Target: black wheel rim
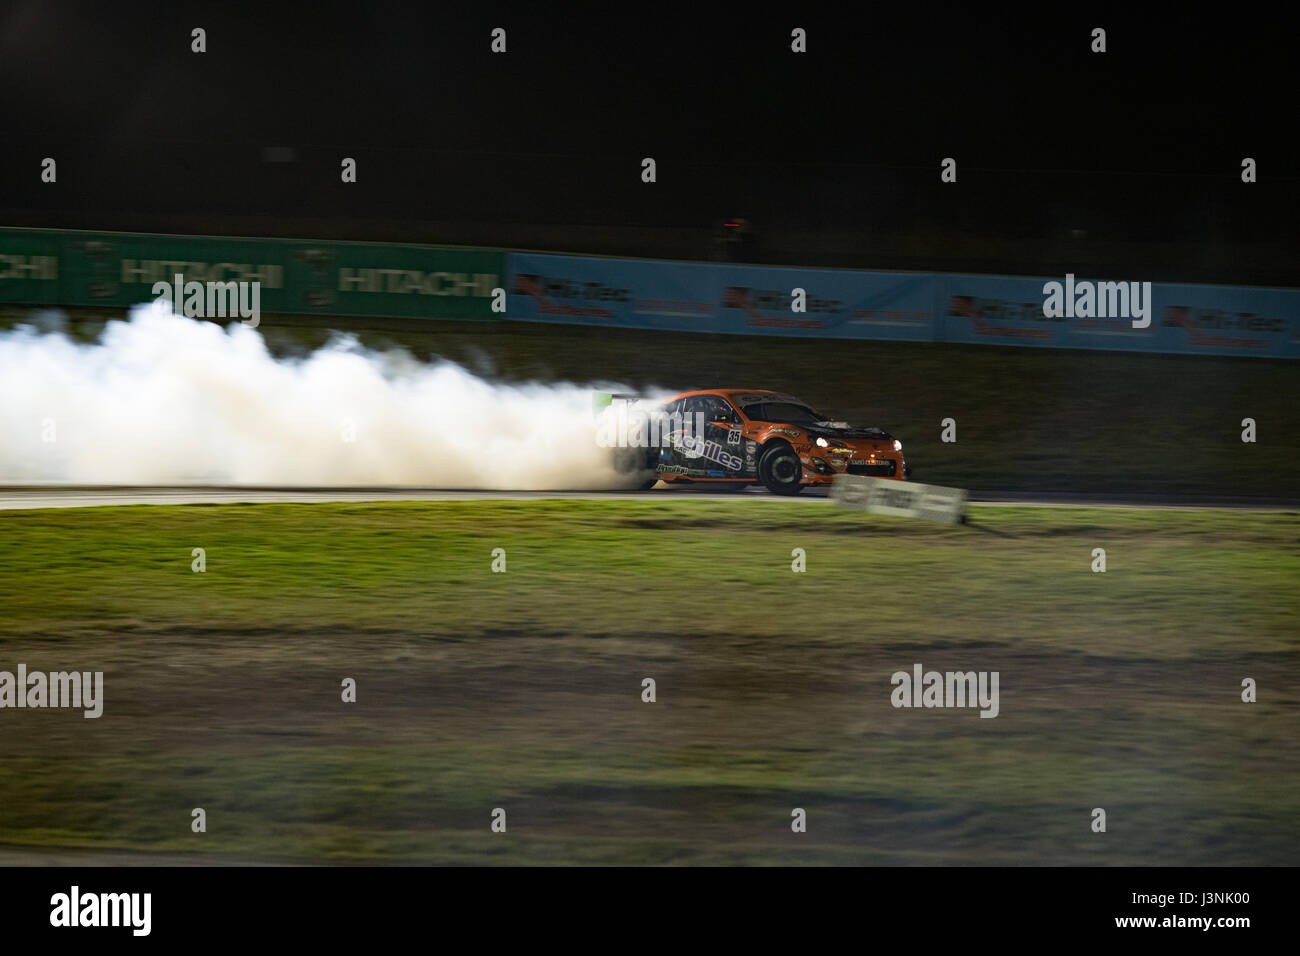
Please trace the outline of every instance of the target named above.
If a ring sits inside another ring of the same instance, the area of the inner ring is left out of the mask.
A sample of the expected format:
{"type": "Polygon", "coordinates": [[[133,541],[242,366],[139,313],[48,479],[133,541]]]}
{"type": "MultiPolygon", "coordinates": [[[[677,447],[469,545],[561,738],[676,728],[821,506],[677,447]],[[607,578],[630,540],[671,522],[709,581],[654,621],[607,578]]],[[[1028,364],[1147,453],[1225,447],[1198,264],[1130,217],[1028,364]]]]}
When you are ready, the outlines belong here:
{"type": "Polygon", "coordinates": [[[792,455],[783,455],[774,459],[771,465],[770,472],[774,480],[781,484],[790,484],[797,481],[801,471],[798,460],[792,455]]]}

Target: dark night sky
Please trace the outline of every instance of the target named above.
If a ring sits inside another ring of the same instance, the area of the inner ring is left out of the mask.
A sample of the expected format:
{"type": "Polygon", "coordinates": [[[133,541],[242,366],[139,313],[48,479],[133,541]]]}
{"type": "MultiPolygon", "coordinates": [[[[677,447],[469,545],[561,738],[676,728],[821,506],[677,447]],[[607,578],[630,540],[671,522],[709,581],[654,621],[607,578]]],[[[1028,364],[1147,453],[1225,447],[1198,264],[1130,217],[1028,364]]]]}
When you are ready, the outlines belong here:
{"type": "Polygon", "coordinates": [[[1061,203],[1086,209],[1100,191],[1120,205],[1207,195],[1211,212],[1231,196],[1241,156],[1256,156],[1264,178],[1287,179],[1289,192],[1252,197],[1263,210],[1295,197],[1293,57],[1287,40],[1257,16],[1170,6],[1168,15],[1137,14],[1091,5],[1055,12],[870,4],[719,13],[702,6],[627,6],[624,12],[538,12],[542,5],[422,4],[295,5],[291,12],[265,4],[246,16],[218,4],[100,4],[20,0],[0,6],[0,132],[4,140],[0,210],[76,209],[92,227],[98,214],[112,210],[250,212],[267,215],[647,223],[711,217],[713,202],[742,204],[813,225],[852,216],[940,216],[953,195],[937,193],[939,158],[957,157],[960,183],[992,209],[1005,198],[1008,217],[1033,224],[1035,208],[1061,203]],[[268,145],[294,146],[300,162],[278,168],[260,162],[260,149],[268,145]],[[360,159],[359,183],[345,195],[338,190],[338,157],[360,159]],[[59,192],[40,186],[36,173],[45,154],[60,158],[59,192]],[[660,189],[649,195],[638,179],[640,156],[660,162],[660,189]],[[509,53],[494,57],[487,48],[494,25],[508,30],[509,53]],[[791,27],[808,29],[809,53],[789,53],[791,27]],[[1093,26],[1107,27],[1109,53],[1088,52],[1093,26]],[[190,53],[189,30],[207,29],[208,53],[190,53]]]}

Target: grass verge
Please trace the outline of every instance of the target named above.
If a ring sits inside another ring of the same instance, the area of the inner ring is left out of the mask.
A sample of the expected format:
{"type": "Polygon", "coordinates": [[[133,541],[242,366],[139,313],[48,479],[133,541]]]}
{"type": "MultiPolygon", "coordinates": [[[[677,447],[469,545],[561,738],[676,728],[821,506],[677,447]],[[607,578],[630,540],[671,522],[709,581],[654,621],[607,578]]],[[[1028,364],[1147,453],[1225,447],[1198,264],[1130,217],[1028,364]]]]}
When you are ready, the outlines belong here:
{"type": "Polygon", "coordinates": [[[1291,863],[1300,842],[1300,717],[1295,690],[1300,514],[975,507],[972,526],[950,527],[851,513],[818,502],[670,499],[661,502],[576,500],[100,508],[0,513],[0,670],[104,670],[104,717],[52,710],[0,710],[0,845],[158,851],[207,858],[335,862],[538,863],[1291,863]],[[1000,672],[1000,716],[981,720],[974,710],[892,708],[890,675],[920,662],[926,669],[1000,672]],[[507,809],[508,833],[488,832],[492,808],[507,809]],[[1240,702],[1241,678],[1258,681],[1259,703],[1240,702]],[[1108,833],[1089,832],[1092,808],[1107,809],[1108,833]],[[208,833],[190,833],[191,808],[207,810],[208,833]],[[808,833],[790,832],[792,808],[808,810],[808,833]],[[340,703],[342,678],[358,680],[358,702],[340,703]],[[807,572],[791,572],[792,548],[806,550],[807,572]],[[657,681],[657,702],[640,701],[644,677],[657,681]],[[507,573],[489,570],[496,547],[506,549],[507,573]],[[194,547],[206,549],[207,572],[191,571],[194,547]],[[1090,571],[1096,547],[1106,549],[1107,573],[1090,571]]]}

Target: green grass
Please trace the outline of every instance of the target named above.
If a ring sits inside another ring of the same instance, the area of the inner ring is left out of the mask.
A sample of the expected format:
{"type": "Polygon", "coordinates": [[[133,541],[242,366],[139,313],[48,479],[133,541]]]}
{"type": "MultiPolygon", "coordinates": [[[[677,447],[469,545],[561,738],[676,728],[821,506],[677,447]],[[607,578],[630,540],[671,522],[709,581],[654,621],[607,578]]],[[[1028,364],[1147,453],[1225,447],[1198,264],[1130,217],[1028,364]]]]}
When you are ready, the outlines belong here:
{"type": "Polygon", "coordinates": [[[0,710],[0,845],[154,851],[200,858],[343,862],[656,863],[1293,863],[1300,840],[1300,722],[1294,678],[1299,657],[1300,514],[976,507],[972,525],[951,527],[844,512],[828,504],[766,500],[672,500],[478,502],[160,507],[0,512],[0,668],[105,670],[105,714],[97,721],[66,711],[0,710]],[[917,662],[935,670],[999,670],[1002,714],[891,708],[890,675],[917,662]],[[509,833],[489,833],[491,808],[507,809],[509,833]],[[1259,681],[1259,703],[1240,703],[1241,678],[1259,681]],[[789,832],[791,808],[808,810],[809,833],[789,832]],[[339,680],[357,678],[358,703],[340,703],[339,680]],[[1089,832],[1091,808],[1107,809],[1109,833],[1089,832]],[[190,833],[190,808],[208,810],[208,833],[190,833]],[[491,574],[492,548],[506,549],[508,572],[491,574]],[[1107,549],[1107,573],[1090,572],[1094,547],[1107,549]],[[207,573],[190,571],[193,547],[206,548],[207,573]],[[656,679],[658,701],[640,702],[642,678],[656,679]],[[791,572],[791,549],[807,551],[807,573],[791,572]]]}

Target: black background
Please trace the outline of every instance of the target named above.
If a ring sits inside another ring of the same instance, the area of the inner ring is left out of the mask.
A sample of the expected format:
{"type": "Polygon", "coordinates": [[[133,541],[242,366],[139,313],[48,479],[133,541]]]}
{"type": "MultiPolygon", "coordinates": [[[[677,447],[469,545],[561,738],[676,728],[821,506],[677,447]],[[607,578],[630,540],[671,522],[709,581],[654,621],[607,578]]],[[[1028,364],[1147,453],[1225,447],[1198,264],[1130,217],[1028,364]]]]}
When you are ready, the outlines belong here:
{"type": "MultiPolygon", "coordinates": [[[[600,7],[470,4],[267,5],[50,3],[20,0],[0,7],[0,223],[22,225],[512,243],[517,223],[704,230],[726,217],[746,216],[769,235],[797,229],[883,236],[921,231],[1034,240],[1064,236],[1152,242],[1293,243],[1300,188],[1294,157],[1296,80],[1292,39],[1265,12],[1179,5],[1135,11],[1092,4],[1058,10],[984,5],[838,5],[746,8],[697,5],[600,7]],[[941,184],[938,163],[949,155],[958,161],[958,185],[941,184]],[[1239,166],[1246,155],[1258,160],[1260,183],[1243,186],[1239,166]],[[59,160],[57,185],[38,181],[44,156],[59,160]],[[339,182],[343,156],[358,159],[358,183],[339,182]],[[808,54],[788,49],[793,26],[808,30],[808,54]],[[490,53],[490,30],[507,29],[508,54],[490,53]],[[657,159],[658,183],[641,183],[640,159],[657,159]],[[207,30],[207,53],[190,53],[190,29],[207,30]],[[1107,29],[1107,53],[1089,52],[1094,26],[1107,29]],[[291,147],[293,161],[268,162],[266,147],[291,147]]],[[[846,253],[830,247],[821,259],[835,265],[846,253]]]]}
{"type": "Polygon", "coordinates": [[[943,948],[995,951],[1009,942],[1105,939],[1181,952],[1188,946],[1209,945],[1219,951],[1280,938],[1286,924],[1288,874],[1279,869],[1135,868],[894,868],[884,880],[860,870],[730,869],[723,875],[704,869],[616,870],[461,870],[453,879],[427,868],[53,868],[24,872],[0,870],[0,910],[7,942],[167,946],[197,938],[209,945],[264,940],[335,946],[353,940],[384,948],[407,947],[414,940],[488,947],[507,938],[546,948],[590,941],[611,947],[722,944],[728,952],[752,946],[821,949],[835,941],[863,947],[943,948]],[[125,928],[51,928],[52,894],[67,893],[75,883],[81,892],[151,892],[151,936],[136,938],[125,928]],[[1115,927],[1115,917],[1249,917],[1250,927],[1177,928],[1115,927]],[[1133,904],[1133,894],[1167,894],[1195,892],[1198,905],[1133,904]],[[1199,905],[1201,891],[1249,893],[1249,903],[1199,905]]]}

